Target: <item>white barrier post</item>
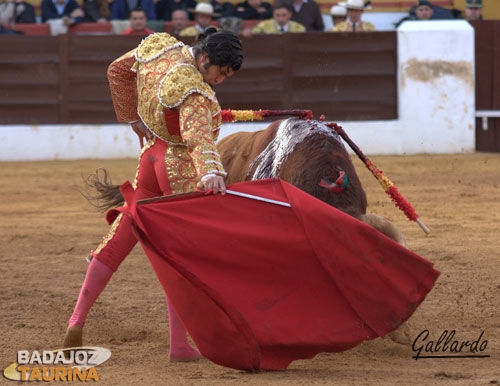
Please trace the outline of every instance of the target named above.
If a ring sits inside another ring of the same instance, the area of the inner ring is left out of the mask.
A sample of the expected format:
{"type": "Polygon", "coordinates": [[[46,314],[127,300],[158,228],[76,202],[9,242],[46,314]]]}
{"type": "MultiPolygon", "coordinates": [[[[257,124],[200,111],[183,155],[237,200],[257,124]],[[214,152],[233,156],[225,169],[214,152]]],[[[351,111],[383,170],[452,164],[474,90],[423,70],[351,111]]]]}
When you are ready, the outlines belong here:
{"type": "Polygon", "coordinates": [[[398,30],[399,102],[399,112],[402,125],[402,148],[405,153],[441,153],[470,152],[475,150],[475,108],[474,31],[468,22],[461,20],[451,21],[413,21],[403,23],[398,30]]]}

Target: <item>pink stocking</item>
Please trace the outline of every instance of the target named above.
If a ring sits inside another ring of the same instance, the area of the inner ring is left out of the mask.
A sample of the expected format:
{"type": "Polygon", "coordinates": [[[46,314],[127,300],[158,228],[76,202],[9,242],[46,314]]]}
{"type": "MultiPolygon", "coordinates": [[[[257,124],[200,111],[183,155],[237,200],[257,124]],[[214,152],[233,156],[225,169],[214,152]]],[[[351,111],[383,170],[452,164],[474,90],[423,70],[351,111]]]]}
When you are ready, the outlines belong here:
{"type": "Polygon", "coordinates": [[[73,313],[69,321],[68,326],[71,327],[77,326],[83,328],[87,316],[91,308],[99,296],[106,286],[114,272],[96,258],[93,258],[90,263],[87,271],[86,276],[79,295],[78,300],[73,313]]]}
{"type": "Polygon", "coordinates": [[[171,362],[180,361],[190,361],[198,359],[202,357],[198,350],[192,347],[189,343],[187,337],[187,332],[181,320],[167,296],[167,304],[169,316],[170,328],[170,349],[169,358],[171,362]]]}

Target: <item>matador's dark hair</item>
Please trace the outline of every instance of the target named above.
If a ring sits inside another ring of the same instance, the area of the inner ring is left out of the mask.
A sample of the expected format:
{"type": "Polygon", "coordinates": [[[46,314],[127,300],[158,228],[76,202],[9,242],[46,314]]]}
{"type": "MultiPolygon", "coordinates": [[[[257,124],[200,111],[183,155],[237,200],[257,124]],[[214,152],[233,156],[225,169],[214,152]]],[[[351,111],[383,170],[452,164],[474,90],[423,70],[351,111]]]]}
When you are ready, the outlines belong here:
{"type": "Polygon", "coordinates": [[[199,35],[193,47],[195,57],[207,53],[211,64],[223,67],[228,67],[235,71],[239,70],[242,64],[243,60],[242,44],[240,39],[236,35],[229,31],[218,31],[214,28],[210,28],[204,33],[199,35]]]}

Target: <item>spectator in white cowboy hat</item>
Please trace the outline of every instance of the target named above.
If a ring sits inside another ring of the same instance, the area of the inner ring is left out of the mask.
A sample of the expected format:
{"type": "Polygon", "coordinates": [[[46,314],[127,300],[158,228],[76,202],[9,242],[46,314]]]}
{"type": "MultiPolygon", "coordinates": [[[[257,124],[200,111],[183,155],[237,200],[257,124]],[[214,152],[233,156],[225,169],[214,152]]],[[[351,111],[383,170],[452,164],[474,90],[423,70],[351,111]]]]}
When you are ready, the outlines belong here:
{"type": "Polygon", "coordinates": [[[209,28],[218,28],[212,24],[212,22],[214,17],[218,17],[219,15],[215,13],[212,5],[207,3],[198,3],[194,9],[187,10],[195,15],[194,17],[196,22],[195,26],[190,26],[180,31],[179,36],[197,36],[201,33],[203,33],[209,28]]]}
{"type": "Polygon", "coordinates": [[[333,28],[338,25],[345,21],[347,17],[347,10],[345,7],[345,3],[343,2],[332,6],[330,9],[330,14],[332,18],[333,27],[327,30],[327,32],[333,32],[333,28]]]}
{"type": "Polygon", "coordinates": [[[366,32],[375,31],[376,29],[372,23],[361,20],[362,15],[366,7],[364,1],[365,0],[347,0],[345,6],[347,10],[347,16],[346,20],[333,28],[333,32],[366,32]]]}
{"type": "Polygon", "coordinates": [[[482,14],[482,9],[483,5],[482,0],[466,0],[465,9],[464,14],[465,12],[465,19],[469,21],[481,20],[483,19],[482,14]]]}

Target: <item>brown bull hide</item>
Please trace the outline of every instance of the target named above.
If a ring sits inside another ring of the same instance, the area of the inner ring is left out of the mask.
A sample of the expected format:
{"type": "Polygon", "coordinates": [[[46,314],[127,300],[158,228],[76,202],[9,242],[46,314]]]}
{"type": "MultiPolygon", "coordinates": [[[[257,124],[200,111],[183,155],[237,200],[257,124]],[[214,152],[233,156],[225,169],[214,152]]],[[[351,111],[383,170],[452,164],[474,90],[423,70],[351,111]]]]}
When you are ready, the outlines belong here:
{"type": "Polygon", "coordinates": [[[231,183],[254,179],[269,178],[280,178],[288,182],[321,200],[359,219],[366,213],[367,199],[349,155],[343,145],[339,136],[324,124],[317,121],[308,121],[293,119],[274,121],[264,130],[253,132],[239,132],[223,138],[217,145],[225,169],[228,173],[227,183],[231,183]],[[346,173],[348,180],[347,186],[341,192],[333,192],[317,184],[323,179],[334,181],[338,178],[340,170],[346,173]]]}

